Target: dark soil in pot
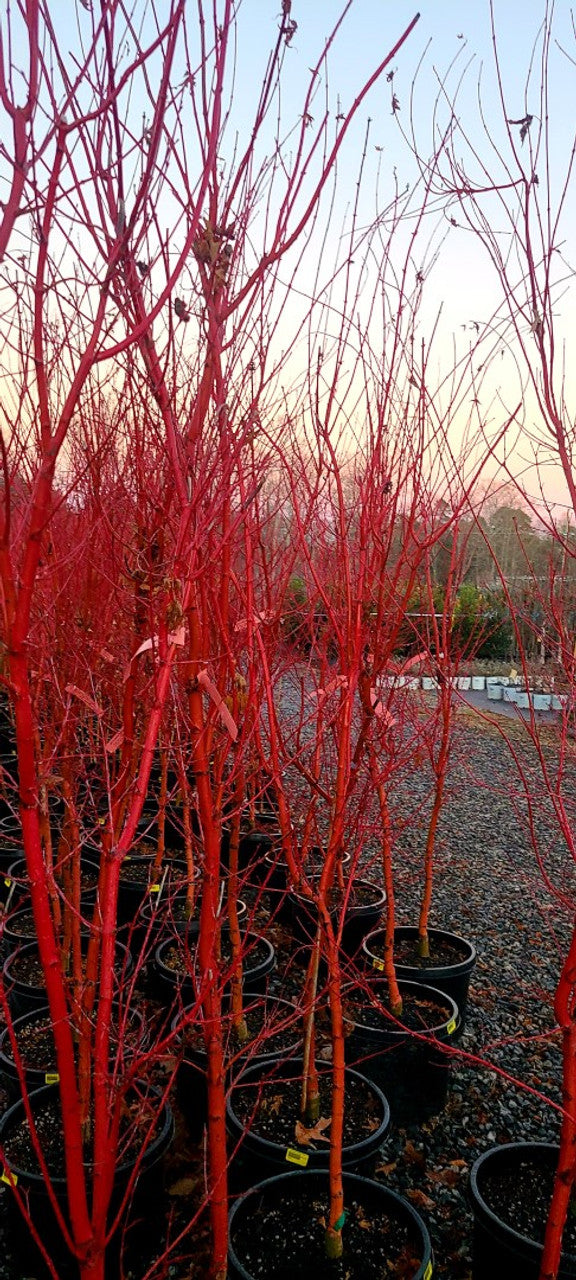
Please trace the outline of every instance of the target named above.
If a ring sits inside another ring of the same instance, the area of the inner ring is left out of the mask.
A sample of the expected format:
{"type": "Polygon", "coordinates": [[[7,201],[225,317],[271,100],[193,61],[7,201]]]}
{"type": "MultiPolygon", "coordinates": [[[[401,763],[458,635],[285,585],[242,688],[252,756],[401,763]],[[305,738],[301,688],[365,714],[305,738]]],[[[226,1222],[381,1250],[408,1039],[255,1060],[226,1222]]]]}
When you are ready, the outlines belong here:
{"type": "MultiPolygon", "coordinates": [[[[485,1152],[475,1163],[470,1173],[470,1185],[474,1214],[473,1280],[482,1280],[489,1275],[491,1280],[508,1280],[512,1275],[520,1274],[528,1280],[538,1280],[543,1242],[558,1156],[558,1147],[552,1144],[536,1143],[509,1143],[485,1152]]],[[[569,1210],[564,1230],[560,1280],[576,1276],[576,1215],[569,1210]]]]}
{"type": "Polygon", "coordinates": [[[162,892],[167,894],[176,891],[187,884],[188,874],[186,861],[173,856],[167,850],[160,868],[155,867],[155,847],[142,841],[137,847],[138,851],[137,855],[129,855],[123,861],[120,873],[118,896],[118,922],[122,925],[132,924],[142,903],[150,892],[157,892],[155,885],[162,886],[162,892]]]}
{"type": "MultiPolygon", "coordinates": [[[[12,1013],[14,1017],[23,1015],[46,1004],[46,985],[37,944],[32,942],[18,947],[6,960],[3,969],[3,981],[12,1013]]],[[[118,991],[133,968],[129,950],[118,941],[116,947],[115,979],[118,991]]],[[[88,944],[89,935],[83,934],[81,940],[84,954],[88,944]]]]}
{"type": "Polygon", "coordinates": [[[432,1275],[432,1250],[427,1230],[418,1214],[407,1202],[380,1185],[349,1173],[343,1175],[346,1218],[343,1230],[344,1252],[342,1259],[334,1263],[326,1258],[324,1242],[328,1205],[328,1182],[325,1174],[306,1172],[272,1178],[253,1188],[233,1206],[230,1216],[229,1276],[234,1280],[304,1280],[389,1280],[394,1277],[410,1280],[429,1280],[432,1275]]]}
{"type": "MultiPolygon", "coordinates": [[[[302,1042],[302,1020],[296,1009],[290,1002],[266,994],[248,993],[243,996],[243,1014],[248,1032],[248,1038],[240,1042],[230,1014],[225,1015],[224,1036],[226,1061],[231,1065],[233,1073],[237,1074],[253,1064],[255,1060],[273,1062],[280,1058],[283,1062],[295,1055],[302,1042]]],[[[179,1037],[179,1044],[185,1054],[204,1055],[205,1044],[200,1012],[193,1006],[195,1013],[194,1020],[184,1026],[179,1037]]],[[[178,1029],[187,1016],[187,1009],[174,1022],[174,1029],[178,1029]]]]}
{"type": "MultiPolygon", "coordinates": [[[[190,935],[178,941],[168,939],[159,945],[155,953],[155,968],[160,991],[175,998],[178,994],[183,1002],[192,1002],[196,997],[196,939],[190,935]]],[[[268,976],[275,966],[275,955],[273,946],[267,939],[247,932],[243,936],[242,975],[245,986],[257,992],[265,990],[268,976]]],[[[221,970],[224,994],[229,992],[231,956],[228,930],[222,929],[221,948],[222,961],[221,970]]]]}
{"type": "MultiPolygon", "coordinates": [[[[233,1084],[227,1104],[227,1123],[235,1148],[240,1138],[243,1143],[233,1159],[238,1180],[250,1178],[258,1168],[261,1177],[267,1169],[271,1174],[287,1167],[327,1168],[329,1157],[329,1133],[332,1104],[332,1074],[325,1067],[319,1070],[320,1120],[315,1126],[306,1127],[300,1120],[302,1059],[287,1063],[281,1060],[272,1066],[254,1066],[247,1069],[233,1084]]],[[[343,1167],[353,1169],[373,1158],[383,1141],[389,1125],[390,1114],[387,1101],[378,1088],[358,1072],[347,1069],[345,1079],[343,1151],[343,1167]]]]}
{"type": "MultiPolygon", "coordinates": [[[[147,953],[165,939],[170,938],[174,940],[188,936],[192,939],[198,936],[200,922],[201,900],[201,886],[198,884],[192,916],[185,888],[159,895],[150,890],[141,904],[134,930],[131,936],[131,948],[133,952],[137,946],[141,955],[143,946],[147,953]]],[[[236,904],[239,924],[244,926],[248,913],[247,903],[239,899],[236,904]]]]}
{"type": "MultiPolygon", "coordinates": [[[[288,863],[284,860],[281,848],[277,850],[272,850],[265,854],[263,864],[263,882],[270,895],[273,914],[279,919],[291,919],[292,907],[288,895],[291,877],[288,863]]],[[[317,846],[313,846],[308,852],[306,858],[299,863],[303,868],[308,876],[316,876],[321,874],[325,856],[324,851],[317,846]]],[[[350,854],[345,851],[341,860],[344,867],[351,861],[350,854]]]]}
{"type": "MultiPolygon", "coordinates": [[[[28,1090],[32,1090],[58,1081],[55,1044],[51,1017],[47,1006],[32,1011],[15,1020],[13,1024],[13,1030],[28,1090]]],[[[115,1059],[120,1045],[123,1065],[133,1060],[149,1046],[144,1014],[135,1005],[120,1012],[116,1009],[111,1026],[111,1061],[115,1059]]],[[[20,1080],[11,1039],[7,1027],[0,1036],[0,1071],[13,1097],[20,1095],[20,1080]]]]}
{"type": "MultiPolygon", "coordinates": [[[[5,886],[12,889],[10,905],[15,910],[10,912],[5,933],[9,932],[12,927],[10,922],[12,917],[19,908],[19,901],[23,899],[25,894],[28,902],[29,884],[27,862],[21,850],[19,856],[15,856],[11,862],[5,886]]],[[[80,899],[82,911],[91,918],[97,895],[99,876],[99,869],[97,864],[87,858],[82,862],[81,871],[80,899]]],[[[55,875],[55,881],[57,888],[61,883],[61,877],[56,870],[55,875]]],[[[35,936],[35,931],[32,924],[28,930],[27,936],[35,936]]]]}
{"type": "MultiPolygon", "coordinates": [[[[328,891],[327,900],[335,930],[337,930],[344,910],[341,946],[345,954],[352,956],[357,953],[367,933],[374,929],[381,917],[386,903],[386,894],[382,888],[365,879],[357,879],[349,886],[334,886],[328,891]]],[[[289,897],[292,913],[292,922],[295,936],[309,943],[315,935],[318,917],[318,913],[315,903],[304,895],[292,889],[289,897]]],[[[318,877],[314,876],[313,881],[318,882],[318,877]]]]}

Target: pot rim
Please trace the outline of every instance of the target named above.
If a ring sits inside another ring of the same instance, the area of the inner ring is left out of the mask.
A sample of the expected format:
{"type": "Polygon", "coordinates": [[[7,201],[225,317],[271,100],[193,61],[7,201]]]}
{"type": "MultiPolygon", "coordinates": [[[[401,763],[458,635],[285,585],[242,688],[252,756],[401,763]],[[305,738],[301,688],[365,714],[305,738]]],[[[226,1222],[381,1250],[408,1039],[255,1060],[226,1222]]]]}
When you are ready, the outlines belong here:
{"type": "MultiPolygon", "coordinates": [[[[174,1116],[169,1103],[165,1098],[162,1102],[162,1090],[155,1086],[146,1085],[148,1095],[154,1096],[161,1104],[158,1115],[163,1117],[160,1130],[145,1147],[142,1157],[141,1169],[149,1168],[171,1138],[174,1128],[174,1116]]],[[[4,1172],[13,1175],[13,1180],[24,1181],[33,1186],[45,1185],[44,1175],[13,1164],[3,1157],[4,1172]]],[[[25,1102],[21,1097],[6,1111],[0,1120],[0,1143],[11,1121],[18,1118],[14,1113],[25,1113],[25,1102]]],[[[28,1102],[32,1108],[35,1100],[40,1101],[50,1095],[59,1094],[59,1084],[45,1084],[39,1088],[28,1090],[28,1102]]],[[[121,1176],[133,1169],[136,1159],[131,1159],[115,1165],[115,1177],[121,1176]]],[[[67,1184],[67,1174],[55,1175],[49,1174],[51,1183],[55,1189],[65,1188],[67,1184]]],[[[138,1157],[143,1148],[138,1147],[138,1157]]]]}
{"type": "MultiPolygon", "coordinates": [[[[507,1157],[520,1157],[527,1155],[531,1152],[546,1157],[550,1156],[552,1164],[556,1165],[560,1148],[558,1144],[527,1140],[494,1145],[479,1156],[475,1161],[470,1170],[469,1180],[474,1212],[479,1211],[478,1216],[484,1218],[494,1228],[510,1237],[516,1242],[520,1244],[536,1259],[542,1254],[543,1242],[539,1242],[515,1229],[490,1208],[484,1199],[480,1184],[488,1164],[494,1161],[504,1163],[507,1157]]],[[[562,1251],[561,1264],[576,1265],[576,1254],[562,1251]]]]}
{"type": "MultiPolygon", "coordinates": [[[[390,1025],[382,1029],[385,1034],[404,1038],[408,1036],[418,1038],[438,1040],[442,1035],[446,1036],[449,1043],[453,1039],[461,1024],[461,1016],[457,1003],[453,998],[430,983],[422,983],[400,978],[398,982],[400,993],[412,994],[420,998],[427,993],[431,993],[440,1005],[451,1006],[449,1017],[429,1028],[415,1029],[404,1026],[401,1022],[401,1018],[396,1019],[390,1014],[390,1025]]],[[[382,976],[370,982],[371,987],[376,987],[380,983],[387,987],[386,978],[382,976]]],[[[364,1023],[353,1021],[354,1029],[364,1029],[364,1023]]],[[[375,1030],[366,1026],[365,1030],[375,1030]]]]}
{"type": "MultiPolygon", "coordinates": [[[[228,1123],[233,1126],[236,1132],[243,1132],[265,1153],[271,1157],[290,1150],[290,1144],[275,1142],[258,1134],[251,1128],[247,1128],[238,1118],[232,1104],[233,1094],[236,1089],[247,1083],[247,1077],[271,1071],[275,1065],[284,1065],[280,1062],[276,1064],[264,1063],[255,1063],[248,1066],[235,1077],[226,1100],[226,1116],[228,1123]]],[[[382,1119],[377,1130],[360,1140],[343,1146],[343,1152],[356,1160],[361,1160],[364,1152],[370,1153],[380,1145],[390,1126],[391,1113],[388,1100],[380,1088],[359,1070],[345,1066],[345,1077],[359,1079],[375,1094],[382,1109],[382,1119]]],[[[290,1080],[299,1078],[301,1072],[298,1068],[293,1074],[282,1076],[278,1083],[285,1079],[290,1080]]],[[[329,1143],[326,1147],[309,1154],[329,1156],[329,1143]]],[[[302,1059],[295,1058],[290,1061],[290,1067],[300,1067],[302,1059]]],[[[330,1066],[324,1074],[331,1077],[332,1073],[330,1066]]]]}
{"type": "MultiPolygon", "coordinates": [[[[344,1186],[352,1184],[356,1187],[369,1186],[371,1190],[375,1188],[380,1197],[400,1208],[403,1217],[410,1219],[422,1241],[422,1262],[411,1280],[432,1280],[434,1259],[431,1238],[427,1227],[422,1217],[405,1198],[384,1184],[356,1173],[343,1169],[344,1186]]],[[[315,1169],[281,1173],[255,1184],[235,1200],[229,1211],[229,1243],[228,1252],[230,1260],[240,1273],[249,1279],[250,1275],[236,1253],[232,1239],[233,1220],[251,1196],[260,1195],[269,1188],[282,1184],[280,1191],[288,1179],[314,1179],[326,1182],[328,1177],[327,1171],[315,1169]]]]}
{"type": "MultiPolygon", "coordinates": [[[[399,961],[396,967],[397,972],[403,971],[408,975],[413,972],[426,974],[426,980],[430,979],[429,985],[434,987],[434,977],[455,977],[468,973],[474,967],[477,957],[477,950],[474,944],[468,939],[459,934],[449,930],[434,928],[430,928],[428,932],[430,939],[446,940],[462,948],[465,954],[462,959],[452,964],[438,965],[432,965],[424,968],[399,961]]],[[[369,963],[373,966],[373,961],[379,959],[370,949],[370,942],[378,935],[382,935],[384,931],[380,926],[367,935],[362,945],[362,949],[369,963]]],[[[409,925],[396,925],[395,930],[395,936],[416,936],[418,932],[417,926],[409,925]]]]}

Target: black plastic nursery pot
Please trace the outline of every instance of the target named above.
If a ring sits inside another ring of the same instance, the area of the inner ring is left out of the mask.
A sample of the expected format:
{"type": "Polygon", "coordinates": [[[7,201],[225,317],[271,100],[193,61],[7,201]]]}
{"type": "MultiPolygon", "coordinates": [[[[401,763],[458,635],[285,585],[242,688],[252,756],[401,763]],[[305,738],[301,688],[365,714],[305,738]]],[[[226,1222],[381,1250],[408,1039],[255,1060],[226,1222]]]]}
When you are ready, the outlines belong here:
{"type": "Polygon", "coordinates": [[[302,1171],[296,1174],[283,1174],[258,1183],[233,1203],[229,1217],[229,1280],[299,1280],[331,1280],[337,1274],[352,1280],[376,1280],[385,1275],[402,1277],[406,1280],[431,1280],[433,1273],[433,1255],[429,1233],[421,1217],[407,1201],[383,1185],[347,1171],[343,1177],[346,1219],[343,1229],[344,1256],[337,1265],[327,1259],[324,1246],[324,1235],[328,1204],[328,1179],[325,1171],[302,1171]]]}
{"type": "MultiPolygon", "coordinates": [[[[182,938],[166,938],[156,949],[154,956],[155,980],[157,989],[166,999],[188,1005],[197,999],[196,954],[197,937],[190,934],[182,938]]],[[[264,993],[267,988],[268,979],[275,967],[276,959],[274,946],[266,937],[246,931],[242,936],[242,976],[244,987],[254,992],[264,993]]],[[[228,999],[230,992],[230,962],[223,956],[222,965],[222,991],[224,1002],[228,999]]],[[[222,929],[223,944],[227,936],[227,930],[222,929]]]]}
{"type": "MultiPolygon", "coordinates": [[[[302,1027],[293,1004],[276,996],[251,992],[243,995],[243,1009],[251,1038],[241,1047],[234,1035],[230,1019],[225,1023],[225,1052],[230,1079],[249,1066],[267,1066],[279,1060],[288,1062],[302,1052],[302,1027]]],[[[207,1117],[207,1100],[206,1081],[207,1059],[202,1030],[201,1011],[194,1005],[178,1014],[171,1025],[176,1034],[176,1045],[179,1055],[176,1083],[178,1101],[192,1137],[199,1140],[207,1117]],[[183,1025],[191,1015],[193,1019],[187,1027],[183,1025]]]]}
{"type": "MultiPolygon", "coordinates": [[[[329,1124],[318,1138],[300,1142],[297,1135],[302,1067],[302,1058],[289,1061],[282,1059],[273,1064],[263,1063],[250,1066],[234,1080],[227,1099],[227,1127],[230,1138],[232,1162],[231,1172],[235,1185],[247,1185],[257,1176],[300,1169],[327,1170],[329,1161],[329,1124]]],[[[345,1069],[345,1124],[342,1163],[344,1169],[358,1170],[374,1159],[387,1133],[390,1122],[390,1106],[380,1088],[358,1071],[345,1069]]],[[[332,1072],[324,1066],[319,1072],[322,1118],[330,1119],[332,1072]]]]}
{"type": "Polygon", "coordinates": [[[29,891],[23,847],[16,840],[12,841],[8,836],[2,835],[0,839],[0,900],[3,909],[9,905],[13,907],[27,897],[29,891]],[[21,868],[21,873],[13,876],[12,867],[21,868]]]}
{"type": "Polygon", "coordinates": [[[455,1002],[444,993],[426,985],[403,981],[398,983],[404,1006],[402,1017],[395,1019],[386,1011],[388,991],[386,980],[378,979],[365,988],[348,991],[347,1015],[353,1026],[345,1041],[347,1062],[357,1067],[384,1091],[389,1102],[393,1121],[399,1123],[412,1120],[419,1122],[439,1113],[447,1102],[450,1082],[451,1062],[449,1050],[459,1030],[459,1013],[455,1002]]]}
{"type": "MultiPolygon", "coordinates": [[[[179,889],[170,894],[149,892],[141,904],[135,928],[131,937],[132,949],[145,947],[147,951],[158,946],[165,938],[195,938],[199,931],[201,900],[201,885],[198,881],[193,915],[189,917],[186,888],[179,889]]],[[[245,925],[248,913],[247,903],[239,899],[236,904],[238,920],[241,927],[245,925]]]]}
{"type": "MultiPolygon", "coordinates": [[[[331,895],[334,900],[331,916],[334,929],[338,930],[342,913],[344,911],[341,944],[344,954],[352,957],[357,953],[365,937],[379,923],[386,904],[386,894],[384,889],[368,880],[358,878],[354,880],[350,888],[345,890],[345,905],[339,902],[342,896],[340,892],[331,895]]],[[[305,942],[311,942],[315,937],[318,918],[318,911],[313,900],[292,889],[289,896],[293,932],[296,939],[305,942]]]]}
{"type": "MultiPolygon", "coordinates": [[[[17,947],[7,958],[3,965],[2,978],[12,1016],[15,1018],[42,1007],[47,1003],[45,976],[42,970],[37,943],[32,942],[17,947]]],[[[133,970],[133,963],[127,947],[117,941],[115,945],[116,949],[115,975],[117,991],[133,970]]],[[[83,934],[81,940],[82,950],[85,955],[89,939],[89,934],[83,934]]]]}
{"type": "MultiPolygon", "coordinates": [[[[44,1005],[25,1014],[14,1021],[13,1031],[22,1058],[21,1042],[31,1028],[34,1042],[33,1056],[22,1059],[22,1067],[27,1091],[37,1090],[45,1085],[57,1083],[56,1058],[53,1035],[48,1006],[44,1005]]],[[[15,1100],[21,1092],[20,1078],[13,1051],[8,1026],[0,1035],[0,1073],[10,1095],[15,1100]]]]}
{"type": "MultiPolygon", "coordinates": [[[[184,857],[186,848],[186,836],[183,811],[179,805],[169,803],[166,807],[164,818],[164,845],[166,850],[184,857]]],[[[156,843],[159,832],[159,806],[144,812],[138,825],[138,830],[142,839],[156,843]]],[[[196,811],[192,806],[190,812],[191,833],[193,838],[200,839],[201,831],[196,811]]]]}
{"type": "MultiPolygon", "coordinates": [[[[280,845],[264,854],[262,879],[266,889],[271,896],[274,913],[281,919],[292,919],[292,907],[289,896],[291,889],[291,874],[289,866],[282,853],[282,849],[280,845]]],[[[317,876],[321,872],[325,853],[317,846],[313,846],[303,864],[308,874],[317,876]]],[[[341,862],[344,868],[351,860],[351,855],[347,851],[342,854],[341,862]]]]}
{"type": "MultiPolygon", "coordinates": [[[[48,1005],[46,1004],[14,1020],[11,1027],[20,1059],[21,1071],[28,1091],[36,1090],[45,1085],[57,1083],[56,1053],[52,1023],[48,1005]]],[[[120,1050],[124,1066],[147,1048],[149,1043],[144,1015],[136,1005],[121,1009],[115,1005],[111,1026],[111,1062],[120,1050]]],[[[16,1100],[21,1094],[21,1074],[18,1069],[9,1026],[5,1027],[0,1036],[0,1077],[6,1088],[10,1097],[16,1100]]]]}
{"type": "MultiPolygon", "coordinates": [[[[416,952],[418,930],[416,926],[396,926],[394,933],[394,949],[396,974],[398,979],[426,984],[443,992],[454,1000],[458,1007],[461,1022],[459,1034],[464,1030],[470,982],[477,958],[477,952],[473,943],[459,935],[446,930],[432,929],[428,930],[431,956],[429,960],[420,960],[416,952]]],[[[384,930],[378,929],[366,937],[362,949],[369,969],[377,974],[383,970],[384,930]]]]}
{"type": "MultiPolygon", "coordinates": [[[[470,1189],[474,1218],[473,1259],[473,1280],[509,1280],[517,1275],[526,1280],[538,1280],[547,1215],[559,1152],[558,1146],[553,1144],[521,1142],[501,1145],[486,1151],[473,1165],[470,1175],[470,1189]]],[[[558,1277],[563,1280],[576,1276],[576,1229],[570,1216],[564,1235],[564,1245],[558,1277]],[[566,1231],[572,1236],[566,1247],[566,1231]]]]}
{"type": "MultiPolygon", "coordinates": [[[[265,875],[264,864],[265,856],[270,853],[279,845],[281,838],[280,833],[269,826],[265,829],[262,825],[251,828],[241,828],[238,851],[238,867],[241,873],[249,871],[254,880],[260,879],[265,875]]],[[[227,870],[229,866],[229,839],[222,843],[222,865],[227,870]]]]}
{"type": "MultiPolygon", "coordinates": [[[[173,1140],[174,1122],[170,1107],[160,1101],[160,1092],[151,1086],[135,1082],[132,1097],[143,1108],[145,1132],[149,1131],[156,1109],[157,1117],[152,1138],[143,1153],[140,1142],[135,1142],[132,1150],[121,1154],[115,1172],[109,1219],[111,1223],[120,1207],[136,1165],[140,1166],[134,1188],[120,1224],[106,1251],[106,1280],[120,1280],[120,1253],[123,1228],[134,1218],[139,1244],[148,1220],[151,1229],[157,1229],[158,1201],[163,1189],[162,1164],[173,1140]]],[[[24,1197],[29,1215],[55,1265],[59,1280],[78,1280],[78,1265],[66,1247],[43,1175],[33,1151],[27,1157],[25,1136],[28,1131],[24,1102],[18,1100],[0,1119],[0,1143],[4,1153],[3,1180],[18,1194],[24,1197]]],[[[49,1274],[25,1218],[16,1205],[8,1217],[15,1250],[23,1267],[30,1268],[39,1280],[49,1274]]],[[[58,1086],[50,1085],[29,1094],[29,1102],[38,1132],[42,1133],[43,1116],[48,1117],[48,1127],[60,1124],[58,1086]]],[[[52,1167],[52,1155],[47,1160],[53,1191],[66,1221],[67,1217],[66,1177],[60,1170],[63,1163],[62,1141],[55,1156],[56,1166],[52,1167]]]]}
{"type": "MultiPolygon", "coordinates": [[[[3,882],[5,891],[10,890],[8,909],[2,930],[2,943],[4,954],[8,954],[19,942],[28,941],[36,936],[30,901],[27,863],[22,850],[18,853],[13,850],[14,856],[3,882]],[[28,912],[31,921],[26,923],[24,919],[24,912],[28,912]],[[18,924],[25,926],[19,930],[18,924]]],[[[99,877],[99,865],[88,857],[82,860],[80,892],[80,909],[84,917],[89,921],[92,917],[97,898],[99,877]]],[[[56,885],[60,877],[56,876],[56,885]]]]}

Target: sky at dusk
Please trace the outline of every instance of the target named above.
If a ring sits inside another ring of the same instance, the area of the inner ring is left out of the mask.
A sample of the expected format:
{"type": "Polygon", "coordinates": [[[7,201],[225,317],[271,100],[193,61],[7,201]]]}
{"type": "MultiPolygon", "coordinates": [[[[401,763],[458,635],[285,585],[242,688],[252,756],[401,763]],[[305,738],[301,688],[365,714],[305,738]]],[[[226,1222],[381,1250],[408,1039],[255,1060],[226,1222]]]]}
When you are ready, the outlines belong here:
{"type": "MultiPolygon", "coordinates": [[[[493,143],[507,164],[510,153],[504,118],[520,120],[529,112],[540,121],[540,34],[546,7],[534,1],[501,0],[492,7],[505,107],[502,111],[495,69],[491,9],[487,0],[464,5],[453,0],[424,0],[417,26],[393,61],[394,79],[390,85],[383,76],[364,103],[346,141],[339,162],[339,194],[332,227],[343,225],[355,190],[359,154],[370,117],[370,137],[363,177],[363,212],[367,222],[377,214],[398,181],[399,188],[415,182],[416,170],[409,148],[412,131],[422,155],[428,155],[448,116],[448,98],[453,101],[466,138],[459,147],[476,179],[483,180],[485,162],[501,179],[504,169],[493,143]],[[393,91],[400,106],[395,116],[391,109],[393,91]]],[[[500,278],[474,235],[465,227],[457,209],[445,209],[439,217],[430,216],[427,282],[420,323],[424,339],[436,323],[435,359],[439,380],[453,361],[455,348],[462,354],[480,330],[487,335],[502,331],[503,302],[500,278]],[[452,215],[458,226],[448,226],[452,215]]],[[[393,5],[375,0],[355,0],[329,52],[327,71],[322,67],[312,113],[344,110],[418,10],[405,0],[393,5]]],[[[575,48],[568,3],[555,6],[549,65],[549,165],[552,214],[564,183],[574,139],[572,112],[565,105],[574,100],[575,48]]],[[[526,487],[538,503],[540,499],[531,436],[538,431],[538,407],[518,376],[516,354],[501,347],[484,379],[478,406],[494,427],[519,396],[524,398],[525,418],[521,428],[510,431],[504,456],[511,470],[524,474],[526,487]]],[[[294,1],[291,14],[299,25],[287,57],[282,99],[283,120],[297,119],[310,73],[342,8],[336,0],[305,6],[294,1]]],[[[241,127],[244,105],[253,100],[254,85],[259,82],[277,15],[259,0],[245,0],[240,12],[237,79],[233,113],[234,129],[241,127]]],[[[569,352],[576,321],[570,278],[575,255],[576,202],[572,185],[554,241],[562,245],[562,265],[558,259],[555,314],[558,359],[566,342],[566,391],[568,404],[573,403],[576,386],[569,352]]],[[[556,465],[546,465],[543,445],[538,450],[539,473],[548,498],[561,504],[567,495],[556,465]]],[[[484,212],[496,232],[505,258],[513,251],[510,228],[496,202],[485,199],[484,212]]],[[[531,142],[528,138],[518,151],[525,162],[531,142]]],[[[525,339],[529,349],[531,315],[527,312],[525,339]]],[[[486,357],[484,350],[476,362],[481,371],[486,357]]]]}
{"type": "MultiPolygon", "coordinates": [[[[287,347],[315,278],[309,262],[321,261],[324,278],[349,255],[347,235],[357,190],[360,157],[366,144],[356,222],[361,231],[382,218],[381,232],[365,262],[358,253],[357,304],[377,350],[381,320],[371,292],[378,270],[378,242],[384,252],[391,225],[382,214],[395,193],[408,192],[404,225],[395,227],[391,261],[396,268],[406,256],[419,198],[419,170],[412,151],[429,158],[454,109],[462,132],[455,141],[455,154],[480,186],[487,173],[502,178],[511,155],[504,118],[520,120],[529,112],[535,117],[530,134],[520,147],[518,125],[512,128],[521,162],[527,166],[542,109],[539,91],[542,23],[547,9],[537,0],[495,0],[492,12],[506,108],[502,109],[495,70],[491,9],[488,0],[421,0],[419,22],[389,66],[361,106],[339,152],[336,183],[327,190],[325,204],[331,201],[329,231],[320,218],[303,271],[296,277],[285,276],[282,323],[287,347]]],[[[465,432],[467,415],[483,415],[494,431],[519,396],[524,398],[524,422],[509,434],[506,457],[509,468],[527,473],[526,487],[538,501],[531,434],[538,434],[537,407],[532,393],[523,386],[515,351],[507,341],[501,281],[477,238],[464,223],[457,206],[433,198],[413,256],[411,271],[421,270],[426,280],[416,334],[425,345],[435,332],[430,374],[449,397],[448,370],[467,359],[480,384],[459,403],[453,430],[465,432]],[[480,336],[484,345],[472,356],[480,336]]],[[[330,119],[325,139],[334,139],[338,115],[347,113],[362,87],[418,12],[408,0],[353,0],[323,62],[325,43],[344,7],[341,0],[292,0],[291,15],[297,27],[286,53],[278,107],[284,155],[288,158],[296,145],[313,66],[319,65],[314,90],[307,107],[316,128],[326,112],[330,119]]],[[[247,145],[269,54],[278,35],[281,0],[241,0],[228,83],[229,111],[223,143],[223,165],[230,173],[236,148],[247,145]]],[[[576,99],[576,47],[568,2],[553,6],[553,35],[550,48],[548,169],[539,180],[545,217],[548,172],[552,222],[569,165],[574,138],[573,103],[576,99]]],[[[566,364],[564,387],[568,412],[576,397],[571,350],[576,324],[571,268],[576,259],[576,200],[571,182],[561,222],[550,233],[558,249],[553,296],[557,360],[566,364]]],[[[514,280],[518,279],[510,226],[497,202],[486,196],[481,204],[514,280]]],[[[64,9],[53,13],[63,47],[77,47],[79,30],[89,29],[91,15],[78,8],[78,29],[64,27],[64,9]]],[[[548,496],[561,504],[566,498],[556,466],[546,466],[543,446],[537,456],[548,496]]],[[[275,150],[276,114],[262,132],[258,156],[260,163],[275,150]]],[[[317,336],[319,345],[330,338],[330,310],[328,306],[317,336]]],[[[295,349],[303,370],[310,356],[309,338],[295,349]]],[[[528,303],[522,337],[530,350],[532,321],[528,303]]],[[[147,113],[136,93],[128,106],[135,119],[147,113]]],[[[143,6],[143,32],[153,34],[152,11],[143,6]]],[[[341,296],[336,283],[329,298],[336,309],[341,296]]],[[[14,54],[18,61],[18,19],[14,21],[14,54]]],[[[254,234],[254,252],[258,253],[258,214],[254,234]]],[[[177,233],[169,252],[178,256],[177,233]]],[[[541,151],[534,162],[544,163],[541,151]]]]}

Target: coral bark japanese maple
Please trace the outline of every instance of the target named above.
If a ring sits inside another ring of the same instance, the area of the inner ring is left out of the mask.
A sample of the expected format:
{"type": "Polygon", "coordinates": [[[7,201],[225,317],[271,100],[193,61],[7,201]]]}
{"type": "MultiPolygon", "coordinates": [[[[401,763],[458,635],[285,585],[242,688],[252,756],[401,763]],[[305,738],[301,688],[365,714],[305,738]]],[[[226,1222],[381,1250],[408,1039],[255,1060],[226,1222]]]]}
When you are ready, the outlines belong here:
{"type": "MultiPolygon", "coordinates": [[[[259,493],[267,458],[254,436],[274,428],[274,393],[287,353],[267,359],[287,290],[279,283],[282,262],[295,276],[345,137],[368,92],[406,41],[417,18],[400,33],[330,133],[328,115],[315,125],[310,109],[316,81],[342,23],[340,18],[312,70],[289,153],[277,135],[269,160],[259,161],[260,139],[277,107],[281,78],[296,27],[284,5],[247,133],[227,160],[235,9],[230,0],[190,12],[183,0],[174,0],[160,18],[147,9],[140,24],[120,0],[78,10],[80,38],[73,60],[63,52],[67,36],[44,0],[27,0],[23,15],[7,15],[2,48],[0,98],[13,143],[3,154],[6,193],[0,227],[6,396],[1,440],[3,517],[0,545],[6,687],[13,707],[18,761],[18,808],[39,946],[56,1045],[68,1198],[63,1234],[83,1280],[102,1278],[122,1104],[135,1066],[123,1076],[115,1071],[110,1048],[118,896],[122,866],[135,845],[146,800],[160,799],[158,851],[161,857],[167,795],[167,743],[190,762],[202,848],[199,990],[208,1059],[208,1191],[213,1237],[213,1274],[220,1279],[226,1272],[226,1164],[219,938],[222,816],[230,769],[236,813],[242,772],[231,751],[236,734],[255,720],[239,703],[236,654],[229,638],[244,514],[259,493]],[[90,923],[87,978],[99,997],[83,1021],[91,1036],[76,1056],[53,880],[47,812],[62,766],[63,842],[76,937],[73,949],[80,979],[78,869],[87,825],[100,861],[97,907],[90,923]],[[64,536],[53,537],[60,511],[79,532],[79,546],[90,546],[80,606],[67,618],[59,605],[74,609],[64,536]],[[159,743],[162,758],[159,798],[150,785],[159,743]],[[27,50],[22,102],[16,34],[27,50]],[[243,454],[251,449],[250,491],[243,454]]],[[[340,846],[348,768],[345,726],[326,878],[340,846]]],[[[341,1113],[340,1076],[336,1079],[331,1232],[341,1217],[338,1158],[341,1113]]],[[[327,923],[332,959],[335,1062],[343,1070],[336,942],[327,923]]],[[[350,717],[353,682],[341,703],[346,727],[350,717]]],[[[238,593],[253,630],[253,600],[238,593]]],[[[259,659],[252,629],[248,653],[259,659]]]]}

